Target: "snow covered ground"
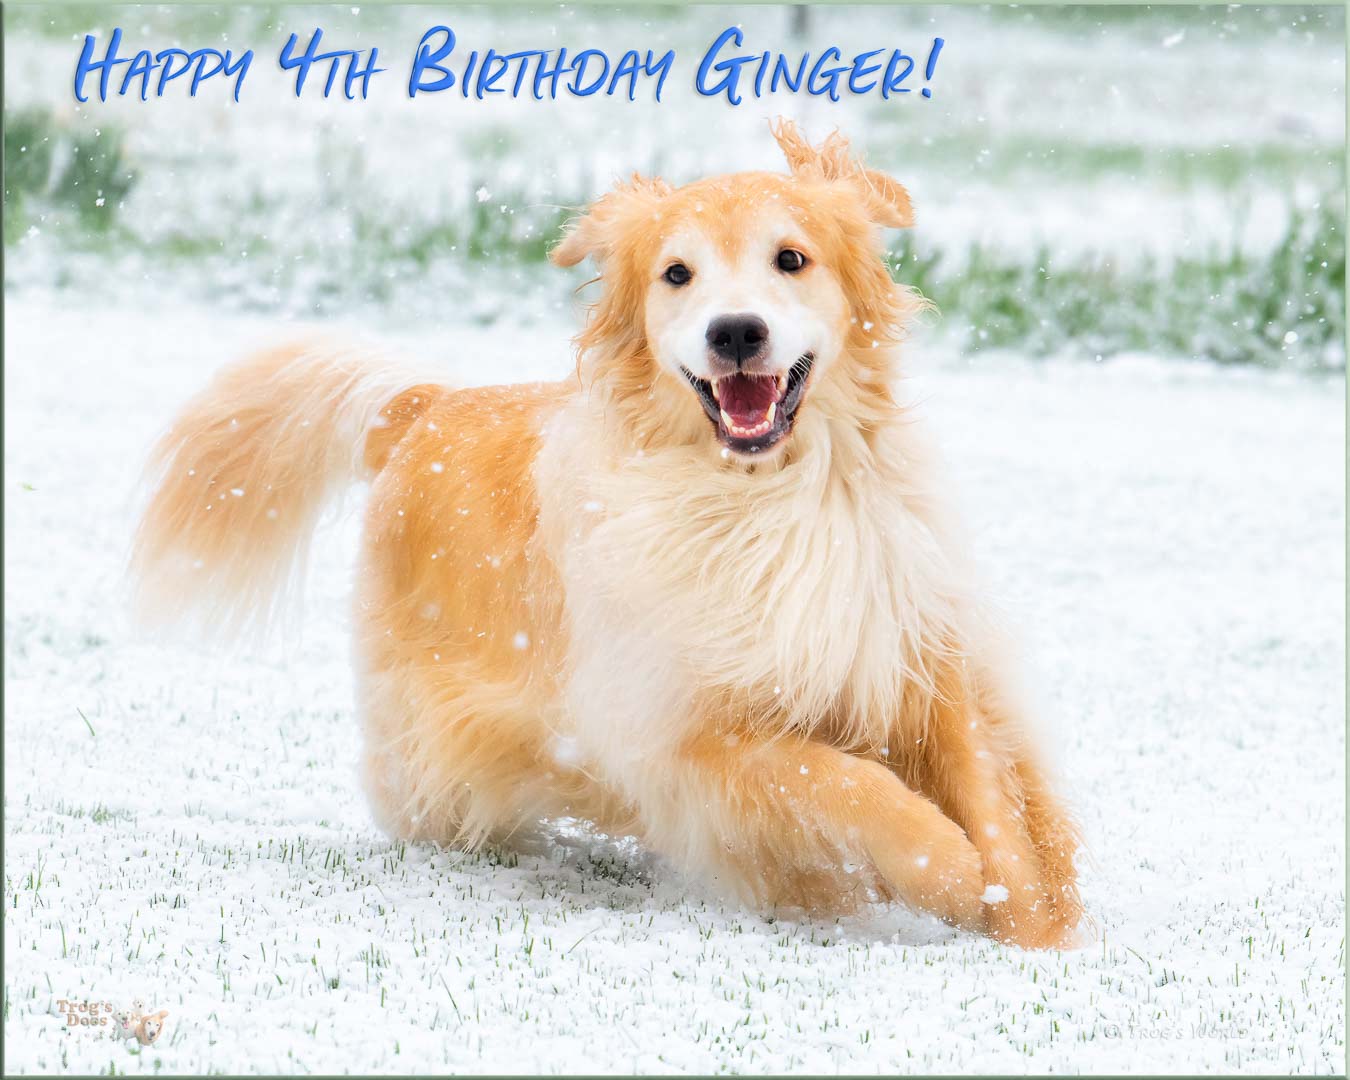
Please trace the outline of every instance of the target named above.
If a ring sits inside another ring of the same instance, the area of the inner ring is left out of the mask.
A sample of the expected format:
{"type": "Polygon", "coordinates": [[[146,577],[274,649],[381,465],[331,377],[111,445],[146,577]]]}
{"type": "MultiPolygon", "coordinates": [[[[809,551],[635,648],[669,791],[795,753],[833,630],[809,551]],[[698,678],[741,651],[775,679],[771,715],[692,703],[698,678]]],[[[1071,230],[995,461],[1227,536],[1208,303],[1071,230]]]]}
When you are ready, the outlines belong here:
{"type": "MultiPolygon", "coordinates": [[[[963,369],[934,345],[913,348],[910,366],[949,455],[991,584],[1022,623],[1090,849],[1084,892],[1096,927],[1087,947],[1044,955],[993,944],[892,908],[842,922],[775,920],[729,905],[635,848],[564,826],[537,852],[461,854],[387,841],[374,827],[358,789],[346,628],[354,520],[324,530],[314,559],[303,638],[262,652],[224,656],[179,640],[149,641],[126,623],[121,578],[137,464],[175,405],[217,366],[278,331],[265,321],[147,300],[135,308],[29,289],[5,308],[5,1072],[576,1072],[1343,1071],[1345,1065],[1344,382],[1128,358],[1105,365],[1007,361],[963,369]],[[57,1000],[133,1000],[169,1011],[167,1034],[150,1048],[63,1026],[57,1000]]],[[[443,360],[447,377],[487,383],[566,371],[569,316],[535,323],[506,354],[484,328],[452,323],[400,343],[443,360]]]]}

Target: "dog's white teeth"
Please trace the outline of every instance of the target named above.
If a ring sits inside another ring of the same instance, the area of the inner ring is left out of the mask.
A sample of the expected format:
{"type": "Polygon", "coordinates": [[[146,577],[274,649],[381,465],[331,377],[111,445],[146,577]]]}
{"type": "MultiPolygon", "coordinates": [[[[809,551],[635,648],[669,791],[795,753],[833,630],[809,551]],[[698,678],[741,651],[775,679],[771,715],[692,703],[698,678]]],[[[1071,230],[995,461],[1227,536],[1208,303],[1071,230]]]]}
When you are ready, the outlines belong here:
{"type": "Polygon", "coordinates": [[[718,380],[712,380],[710,383],[712,396],[714,397],[714,400],[720,402],[720,394],[718,380]]]}
{"type": "Polygon", "coordinates": [[[782,374],[777,377],[777,387],[780,398],[785,394],[788,382],[788,374],[782,374]]]}
{"type": "Polygon", "coordinates": [[[746,426],[735,423],[725,410],[721,410],[722,421],[729,434],[739,438],[755,438],[763,435],[772,430],[774,417],[776,413],[776,403],[772,403],[769,407],[763,419],[754,425],[746,426]]]}

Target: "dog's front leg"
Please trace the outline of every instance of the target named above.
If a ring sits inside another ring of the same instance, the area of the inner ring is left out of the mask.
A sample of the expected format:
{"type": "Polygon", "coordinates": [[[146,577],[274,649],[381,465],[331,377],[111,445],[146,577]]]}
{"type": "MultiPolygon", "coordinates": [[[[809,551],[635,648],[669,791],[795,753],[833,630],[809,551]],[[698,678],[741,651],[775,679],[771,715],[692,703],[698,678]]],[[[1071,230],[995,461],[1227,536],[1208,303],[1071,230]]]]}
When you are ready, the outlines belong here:
{"type": "Polygon", "coordinates": [[[881,764],[855,757],[819,742],[786,737],[766,742],[743,735],[705,733],[686,740],[663,775],[637,799],[648,842],[690,868],[727,876],[757,900],[823,910],[845,910],[862,897],[859,886],[869,877],[881,895],[896,898],[958,926],[981,932],[985,927],[981,857],[958,826],[881,764]]]}
{"type": "Polygon", "coordinates": [[[1030,947],[1054,947],[1069,944],[1082,913],[1073,862],[1079,839],[1075,824],[1052,793],[1015,716],[999,706],[997,697],[984,702],[976,692],[953,681],[932,705],[913,778],[922,790],[932,795],[947,815],[961,825],[982,855],[986,881],[993,888],[989,913],[989,932],[999,939],[1030,947]]]}

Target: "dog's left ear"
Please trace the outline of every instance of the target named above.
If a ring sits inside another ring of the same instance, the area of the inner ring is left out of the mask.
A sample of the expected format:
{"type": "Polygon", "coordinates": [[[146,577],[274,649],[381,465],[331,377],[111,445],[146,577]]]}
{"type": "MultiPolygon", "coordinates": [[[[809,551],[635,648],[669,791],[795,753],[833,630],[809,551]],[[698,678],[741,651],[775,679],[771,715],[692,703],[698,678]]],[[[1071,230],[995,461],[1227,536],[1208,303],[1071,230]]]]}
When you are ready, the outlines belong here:
{"type": "Polygon", "coordinates": [[[636,220],[637,216],[653,212],[660,201],[672,191],[670,185],[658,178],[647,178],[634,174],[628,183],[621,184],[591,205],[585,214],[570,221],[561,240],[549,253],[550,260],[560,267],[571,267],[590,256],[600,265],[612,254],[617,239],[625,233],[625,223],[636,220]]]}
{"type": "Polygon", "coordinates": [[[770,128],[794,175],[846,183],[854,187],[875,223],[890,228],[912,227],[914,220],[912,205],[908,192],[897,180],[877,170],[867,168],[853,155],[847,139],[836,130],[818,146],[812,146],[792,121],[781,118],[770,128]]]}
{"type": "Polygon", "coordinates": [[[915,224],[911,200],[907,190],[895,179],[880,171],[866,168],[855,162],[854,183],[862,189],[871,217],[876,223],[888,228],[907,228],[915,224]]]}

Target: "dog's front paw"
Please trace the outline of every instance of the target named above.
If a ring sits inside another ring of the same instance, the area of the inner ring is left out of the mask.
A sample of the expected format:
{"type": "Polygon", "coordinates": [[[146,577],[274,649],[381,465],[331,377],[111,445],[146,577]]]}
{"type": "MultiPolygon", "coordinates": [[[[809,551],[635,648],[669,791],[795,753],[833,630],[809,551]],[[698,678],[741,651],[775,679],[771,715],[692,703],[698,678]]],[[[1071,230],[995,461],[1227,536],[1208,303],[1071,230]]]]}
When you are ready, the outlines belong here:
{"type": "Polygon", "coordinates": [[[1082,915],[1082,909],[1074,882],[1034,872],[1028,873],[1019,865],[992,858],[988,860],[988,884],[983,898],[986,908],[988,933],[997,940],[1027,948],[1045,949],[1072,947],[1082,915]]]}
{"type": "Polygon", "coordinates": [[[901,899],[940,918],[951,925],[973,932],[986,932],[985,880],[981,855],[956,823],[935,812],[921,836],[898,831],[868,845],[877,868],[901,899]]]}

